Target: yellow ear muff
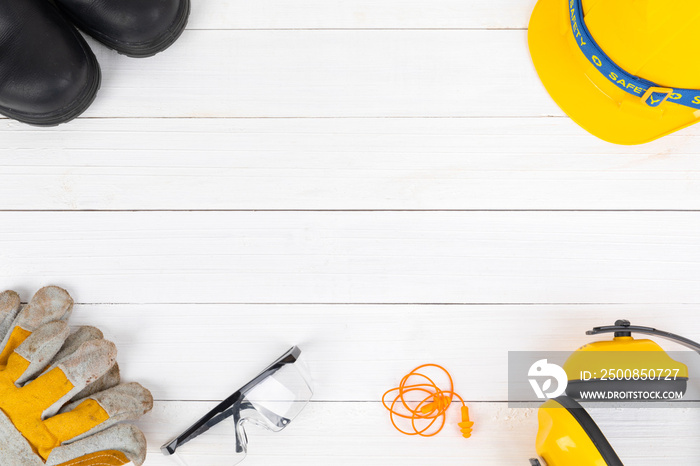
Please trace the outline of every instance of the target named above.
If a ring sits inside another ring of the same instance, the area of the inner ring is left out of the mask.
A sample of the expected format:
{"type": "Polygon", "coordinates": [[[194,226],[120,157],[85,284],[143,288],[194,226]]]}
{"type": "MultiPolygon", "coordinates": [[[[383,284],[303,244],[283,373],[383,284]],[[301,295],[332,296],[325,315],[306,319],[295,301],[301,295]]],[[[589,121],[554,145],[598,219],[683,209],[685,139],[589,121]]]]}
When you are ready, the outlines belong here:
{"type": "Polygon", "coordinates": [[[579,403],[568,397],[561,397],[545,402],[538,411],[539,428],[536,443],[537,454],[546,462],[546,466],[623,466],[621,461],[596,424],[579,403]]]}
{"type": "Polygon", "coordinates": [[[531,466],[623,466],[621,461],[603,434],[590,416],[572,396],[583,399],[582,393],[606,390],[610,393],[663,390],[681,391],[685,394],[688,378],[688,367],[673,359],[656,343],[647,339],[635,340],[630,334],[637,333],[651,335],[673,341],[700,354],[700,344],[684,337],[650,327],[632,325],[626,320],[617,320],[613,326],[596,327],[585,333],[592,335],[614,333],[615,338],[611,341],[599,341],[584,346],[572,354],[564,365],[568,380],[567,395],[548,401],[541,406],[538,413],[539,427],[536,444],[537,453],[544,462],[536,459],[530,459],[531,466]]]}
{"type": "MultiPolygon", "coordinates": [[[[593,342],[578,349],[569,357],[563,367],[568,377],[567,395],[579,399],[585,399],[581,392],[643,392],[670,391],[678,393],[686,393],[689,372],[686,365],[673,359],[654,341],[647,339],[635,339],[630,336],[617,336],[612,340],[593,342]]],[[[650,401],[643,398],[637,398],[624,401],[650,401]]]]}

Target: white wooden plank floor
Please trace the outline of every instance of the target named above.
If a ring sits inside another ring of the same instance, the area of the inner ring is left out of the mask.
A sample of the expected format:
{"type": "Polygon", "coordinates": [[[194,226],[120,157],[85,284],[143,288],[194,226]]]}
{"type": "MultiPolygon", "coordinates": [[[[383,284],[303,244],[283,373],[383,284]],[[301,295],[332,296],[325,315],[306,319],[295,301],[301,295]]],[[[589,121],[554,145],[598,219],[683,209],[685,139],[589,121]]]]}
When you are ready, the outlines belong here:
{"type": "MultiPolygon", "coordinates": [[[[293,343],[303,347],[316,382],[316,399],[292,426],[278,435],[252,430],[248,465],[524,465],[534,452],[535,410],[508,408],[506,360],[508,350],[571,350],[588,341],[584,330],[623,317],[700,339],[700,131],[693,127],[642,147],[613,146],[595,139],[566,118],[541,87],[528,56],[526,26],[535,0],[297,0],[194,0],[190,26],[174,48],[149,60],[132,60],[95,46],[104,74],[104,85],[93,107],[75,123],[42,130],[0,118],[0,282],[29,296],[38,286],[53,283],[69,288],[78,302],[73,323],[99,325],[118,345],[125,379],[143,381],[157,397],[156,409],[140,423],[150,441],[147,466],[171,465],[158,451],[159,446],[293,343]],[[406,372],[424,361],[449,366],[477,424],[474,436],[465,441],[453,425],[434,439],[405,438],[394,431],[378,399],[406,372]]],[[[627,465],[699,464],[700,411],[690,405],[684,409],[598,410],[593,413],[627,465]]]]}

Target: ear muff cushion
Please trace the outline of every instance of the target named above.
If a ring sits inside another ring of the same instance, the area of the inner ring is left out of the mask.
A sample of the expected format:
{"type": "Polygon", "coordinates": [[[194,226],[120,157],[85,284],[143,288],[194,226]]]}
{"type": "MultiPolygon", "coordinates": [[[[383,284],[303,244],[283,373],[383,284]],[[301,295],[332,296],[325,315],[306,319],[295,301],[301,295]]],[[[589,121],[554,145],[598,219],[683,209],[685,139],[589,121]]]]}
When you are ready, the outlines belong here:
{"type": "Polygon", "coordinates": [[[584,430],[603,458],[608,466],[623,466],[623,464],[602,432],[595,422],[582,406],[575,400],[566,396],[562,396],[553,400],[565,408],[584,430]]]}

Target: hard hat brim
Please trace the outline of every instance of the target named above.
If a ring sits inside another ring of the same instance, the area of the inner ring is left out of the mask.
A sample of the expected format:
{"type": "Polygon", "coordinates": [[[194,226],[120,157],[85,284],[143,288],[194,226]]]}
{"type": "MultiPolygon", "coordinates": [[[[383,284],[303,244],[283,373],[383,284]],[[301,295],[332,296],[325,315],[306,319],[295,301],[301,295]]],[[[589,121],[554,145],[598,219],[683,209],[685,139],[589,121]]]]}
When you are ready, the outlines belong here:
{"type": "Polygon", "coordinates": [[[667,101],[658,107],[650,107],[643,102],[640,97],[629,94],[620,89],[587,60],[576,44],[571,28],[567,0],[538,0],[529,23],[528,42],[533,63],[544,86],[552,98],[565,113],[590,133],[608,142],[619,144],[639,144],[651,141],[695,123],[700,116],[700,111],[667,101]]]}

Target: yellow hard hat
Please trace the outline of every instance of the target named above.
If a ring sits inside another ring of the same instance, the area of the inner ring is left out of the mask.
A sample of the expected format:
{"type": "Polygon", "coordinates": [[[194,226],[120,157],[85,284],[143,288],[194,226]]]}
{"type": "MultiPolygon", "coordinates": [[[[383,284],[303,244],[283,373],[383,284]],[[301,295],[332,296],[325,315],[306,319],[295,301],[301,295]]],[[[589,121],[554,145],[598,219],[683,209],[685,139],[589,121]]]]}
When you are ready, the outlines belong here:
{"type": "Polygon", "coordinates": [[[697,32],[700,18],[700,9],[696,0],[538,0],[530,20],[528,38],[531,56],[540,79],[555,102],[577,123],[592,134],[606,141],[621,144],[638,144],[648,142],[695,123],[700,117],[700,61],[696,58],[700,49],[700,36],[697,32]]]}

